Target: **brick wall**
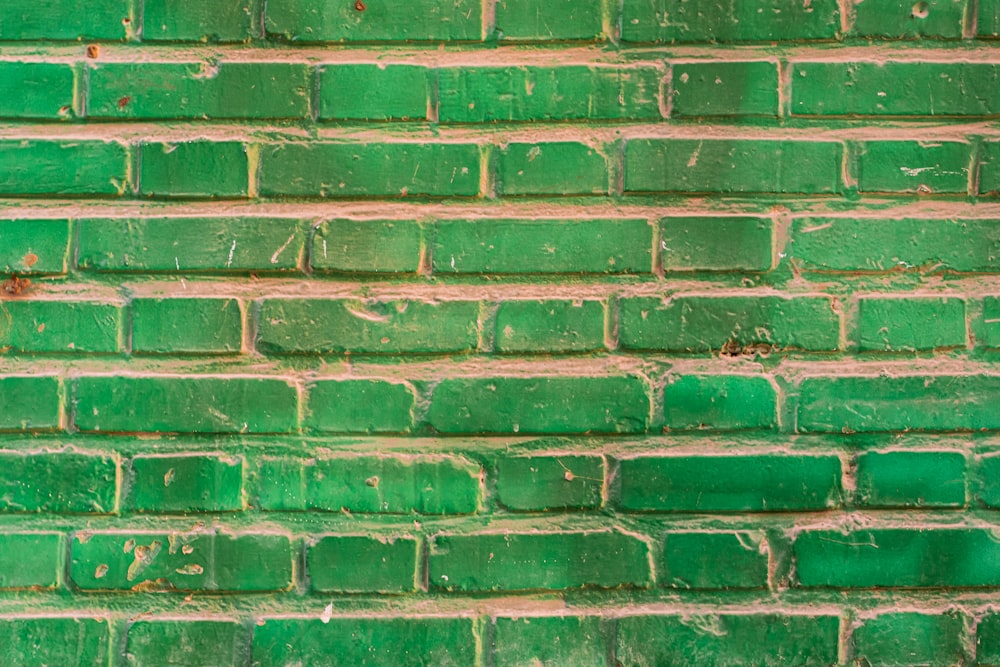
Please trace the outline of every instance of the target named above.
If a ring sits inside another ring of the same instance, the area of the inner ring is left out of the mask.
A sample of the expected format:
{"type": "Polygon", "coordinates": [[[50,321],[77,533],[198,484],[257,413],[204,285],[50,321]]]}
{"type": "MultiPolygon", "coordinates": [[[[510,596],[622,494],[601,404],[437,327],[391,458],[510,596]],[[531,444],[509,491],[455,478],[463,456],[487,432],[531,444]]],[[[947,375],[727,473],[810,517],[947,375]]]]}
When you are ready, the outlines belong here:
{"type": "Polygon", "coordinates": [[[577,666],[910,664],[1000,664],[1000,442],[990,432],[1000,429],[1000,128],[1000,0],[266,0],[4,0],[0,6],[0,659],[4,665],[346,665],[577,666]]]}

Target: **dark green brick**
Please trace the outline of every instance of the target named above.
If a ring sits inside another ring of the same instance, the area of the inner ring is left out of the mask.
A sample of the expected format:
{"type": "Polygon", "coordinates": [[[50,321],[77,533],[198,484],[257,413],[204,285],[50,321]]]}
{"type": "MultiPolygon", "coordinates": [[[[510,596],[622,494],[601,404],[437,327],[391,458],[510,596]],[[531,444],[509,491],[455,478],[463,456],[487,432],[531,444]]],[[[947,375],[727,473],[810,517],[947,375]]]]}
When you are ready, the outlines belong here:
{"type": "Polygon", "coordinates": [[[575,667],[605,667],[607,655],[605,631],[600,616],[544,616],[524,615],[516,617],[499,617],[494,619],[493,650],[493,664],[497,667],[523,667],[529,665],[571,665],[575,667]]]}
{"type": "Polygon", "coordinates": [[[53,430],[60,428],[61,408],[61,391],[59,378],[52,376],[35,376],[0,376],[0,431],[53,430]]]}
{"type": "MultiPolygon", "coordinates": [[[[48,589],[57,587],[63,579],[64,563],[63,555],[65,550],[63,535],[59,533],[38,532],[30,533],[6,533],[0,534],[0,588],[7,589],[31,588],[36,589],[48,589]]],[[[9,653],[9,644],[4,644],[5,660],[9,653]]]]}
{"type": "Polygon", "coordinates": [[[549,273],[651,273],[652,229],[645,220],[588,220],[542,219],[506,220],[488,219],[484,220],[450,220],[437,223],[433,254],[433,271],[446,273],[542,274],[549,273]]]}
{"type": "Polygon", "coordinates": [[[120,143],[86,140],[0,139],[0,195],[57,195],[118,197],[124,194],[128,186],[127,180],[128,149],[120,143]]]}
{"type": "Polygon", "coordinates": [[[971,148],[969,144],[954,142],[932,143],[901,141],[866,142],[860,149],[858,189],[863,192],[940,193],[966,193],[969,188],[969,171],[971,148]]]}
{"type": "Polygon", "coordinates": [[[834,615],[784,614],[722,614],[709,612],[682,616],[625,616],[618,621],[616,656],[621,664],[636,667],[654,667],[689,664],[693,656],[706,665],[754,665],[758,667],[791,667],[839,664],[838,651],[840,618],[834,615]]]}
{"type": "Polygon", "coordinates": [[[866,507],[963,507],[966,502],[966,488],[965,484],[966,462],[963,453],[952,451],[897,451],[865,452],[858,457],[856,473],[857,478],[856,503],[866,507]]]}
{"type": "Polygon", "coordinates": [[[318,431],[360,433],[400,433],[408,431],[412,427],[415,398],[413,390],[406,384],[381,380],[350,379],[320,381],[308,387],[308,402],[305,419],[305,426],[318,431]]]}
{"type": "Polygon", "coordinates": [[[690,375],[669,379],[664,391],[665,417],[664,430],[705,429],[734,429],[773,428],[777,422],[776,410],[777,398],[776,390],[766,378],[749,376],[729,376],[690,375]]]}
{"type": "Polygon", "coordinates": [[[349,593],[403,593],[416,591],[418,544],[412,537],[383,537],[363,535],[328,535],[320,538],[307,549],[306,565],[312,590],[316,592],[349,593]]]}
{"type": "Polygon", "coordinates": [[[664,43],[765,41],[770,42],[801,40],[833,39],[839,32],[840,22],[837,0],[812,0],[808,4],[798,0],[765,0],[751,4],[747,4],[725,0],[701,0],[695,3],[684,0],[623,0],[622,40],[626,42],[664,43]]]}
{"type": "Polygon", "coordinates": [[[680,352],[707,352],[727,349],[734,344],[741,347],[765,344],[780,349],[796,349],[826,351],[839,349],[840,318],[829,297],[801,297],[789,298],[772,296],[748,297],[679,296],[666,300],[642,297],[622,299],[619,324],[621,345],[624,349],[658,350],[680,352]]]}
{"type": "Polygon", "coordinates": [[[915,38],[926,37],[946,39],[961,39],[963,34],[963,26],[968,4],[966,0],[922,0],[915,2],[908,0],[870,0],[854,5],[854,20],[851,34],[862,37],[891,38],[915,38]]]}
{"type": "Polygon", "coordinates": [[[445,3],[434,0],[389,0],[358,5],[350,1],[332,7],[324,0],[284,0],[269,4],[266,14],[266,29],[268,34],[292,41],[321,42],[474,41],[482,40],[482,23],[481,4],[473,0],[455,0],[445,3]]]}
{"type": "Polygon", "coordinates": [[[429,73],[425,67],[402,65],[353,64],[327,65],[319,69],[320,94],[318,115],[321,120],[423,120],[427,118],[430,101],[429,73]]]}
{"type": "Polygon", "coordinates": [[[699,218],[682,217],[678,218],[663,218],[660,222],[661,252],[663,269],[667,272],[714,271],[768,271],[772,268],[773,222],[766,218],[736,217],[709,217],[699,218]]]}
{"type": "MultiPolygon", "coordinates": [[[[31,62],[4,62],[0,70],[0,118],[14,118],[51,119],[68,118],[73,114],[74,74],[71,65],[31,62]]],[[[0,17],[0,31],[3,31],[3,21],[0,17]]]]}
{"type": "Polygon", "coordinates": [[[0,511],[9,512],[87,513],[112,514],[117,511],[118,484],[117,480],[119,465],[117,457],[111,454],[78,452],[71,450],[44,450],[30,452],[0,451],[0,488],[4,489],[0,501],[0,511]]]}
{"type": "Polygon", "coordinates": [[[630,193],[655,192],[706,193],[726,193],[833,194],[841,191],[840,174],[842,158],[842,146],[834,142],[722,139],[691,140],[685,139],[633,139],[626,142],[624,190],[630,193]]]}
{"type": "MultiPolygon", "coordinates": [[[[989,453],[979,458],[979,475],[980,485],[976,490],[976,498],[983,504],[992,508],[1000,508],[1000,455],[989,453]]],[[[959,478],[958,482],[963,481],[959,478]]],[[[962,490],[964,491],[964,484],[962,490]]]]}
{"type": "Polygon", "coordinates": [[[132,458],[130,467],[132,489],[130,496],[131,507],[137,511],[167,513],[235,511],[243,508],[243,460],[236,456],[227,456],[220,454],[179,454],[175,455],[142,455],[132,458]]]}
{"type": "Polygon", "coordinates": [[[990,348],[1000,348],[1000,296],[987,296],[983,298],[981,316],[974,319],[970,322],[972,329],[972,340],[978,345],[990,348]]]}
{"type": "Polygon", "coordinates": [[[892,298],[866,297],[859,300],[857,330],[858,344],[861,350],[907,351],[926,350],[949,347],[964,347],[967,341],[965,301],[960,298],[952,297],[898,297],[892,298]]]}
{"type": "Polygon", "coordinates": [[[143,0],[143,28],[142,37],[144,41],[242,42],[250,40],[255,21],[253,17],[254,5],[252,0],[238,0],[234,2],[192,4],[183,0],[143,0]]]}
{"type": "Polygon", "coordinates": [[[687,63],[674,65],[672,73],[671,116],[687,117],[710,116],[758,116],[777,117],[779,109],[777,64],[769,62],[713,62],[709,63],[687,63]]]}
{"type": "Polygon", "coordinates": [[[969,631],[970,622],[963,614],[951,611],[941,615],[914,613],[888,613],[863,619],[861,625],[853,630],[854,657],[860,663],[890,667],[909,667],[913,665],[952,665],[965,663],[965,638],[969,631]]]}
{"type": "Polygon", "coordinates": [[[254,217],[182,218],[152,218],[88,219],[79,221],[80,232],[78,265],[81,269],[112,272],[211,272],[216,273],[297,271],[304,250],[307,234],[298,220],[254,217]]]}
{"type": "Polygon", "coordinates": [[[0,616],[0,643],[4,648],[4,663],[10,667],[37,667],[41,665],[59,665],[63,667],[91,667],[97,665],[107,665],[111,651],[110,624],[108,619],[97,614],[79,617],[47,614],[36,616],[0,616]]]}
{"type": "Polygon", "coordinates": [[[1000,415],[995,408],[995,403],[1000,394],[1000,377],[981,375],[886,375],[882,376],[847,376],[823,378],[814,377],[803,380],[799,399],[798,424],[800,431],[845,433],[891,431],[968,431],[1000,428],[1000,415]]]}
{"type": "Polygon", "coordinates": [[[757,589],[766,588],[768,583],[768,547],[764,542],[763,533],[741,532],[672,532],[666,534],[658,579],[666,586],[679,589],[757,589]]]}
{"type": "Polygon", "coordinates": [[[252,475],[253,485],[251,489],[250,505],[255,508],[267,511],[278,510],[305,510],[307,506],[305,472],[302,459],[275,457],[258,457],[257,468],[252,475]]]}
{"type": "Polygon", "coordinates": [[[132,25],[132,2],[128,0],[94,0],[87,3],[86,11],[80,11],[78,4],[61,0],[6,0],[0,8],[0,40],[7,41],[34,40],[70,40],[91,39],[121,41],[134,32],[132,25]]]}
{"type": "Polygon", "coordinates": [[[499,460],[497,467],[496,490],[498,500],[507,509],[517,511],[538,511],[554,509],[594,509],[602,506],[605,471],[605,463],[603,457],[597,455],[546,454],[525,456],[507,456],[499,460]]]}
{"type": "Polygon", "coordinates": [[[249,192],[249,160],[246,146],[239,142],[193,141],[173,144],[161,143],[147,143],[142,145],[142,158],[140,172],[139,189],[141,194],[148,197],[189,197],[193,198],[246,197],[249,192]]]}
{"type": "Polygon", "coordinates": [[[264,533],[260,534],[245,533],[235,534],[220,533],[215,536],[213,546],[213,579],[216,590],[240,592],[269,591],[287,591],[294,583],[295,563],[299,562],[301,548],[284,535],[264,533]]]}
{"type": "Polygon", "coordinates": [[[137,298],[131,303],[132,327],[132,350],[136,353],[163,354],[220,354],[240,352],[242,343],[242,313],[237,299],[193,298],[137,298]]]}
{"type": "Polygon", "coordinates": [[[569,142],[553,142],[549,143],[510,143],[500,152],[498,174],[498,188],[501,195],[536,195],[607,194],[609,190],[608,166],[603,150],[581,143],[569,142]]]}
{"type": "Polygon", "coordinates": [[[317,227],[311,244],[310,265],[316,271],[340,273],[415,273],[420,267],[422,233],[420,225],[416,221],[335,219],[324,222],[317,227]]]}
{"type": "Polygon", "coordinates": [[[27,300],[1,300],[0,305],[0,348],[8,348],[15,351],[33,353],[110,353],[119,351],[122,347],[122,306],[110,303],[27,300]]]}
{"type": "Polygon", "coordinates": [[[646,383],[638,377],[493,377],[489,378],[448,378],[439,383],[434,391],[427,420],[431,427],[442,433],[638,433],[646,430],[650,408],[650,399],[646,383]]]}
{"type": "Polygon", "coordinates": [[[249,630],[237,621],[225,619],[212,620],[201,618],[153,618],[135,621],[128,626],[125,651],[126,665],[137,666],[156,664],[165,665],[184,665],[188,667],[238,667],[245,664],[244,658],[249,644],[249,630]]]}
{"type": "Polygon", "coordinates": [[[353,513],[402,514],[467,514],[476,512],[480,504],[480,467],[462,458],[429,455],[400,457],[384,456],[347,456],[319,459],[308,462],[306,469],[306,487],[308,508],[336,512],[343,510],[353,513]]]}
{"type": "Polygon", "coordinates": [[[501,0],[496,3],[495,15],[497,38],[506,41],[549,41],[572,40],[591,41],[603,39],[602,3],[593,1],[567,0],[551,0],[541,3],[534,0],[501,0]]]}
{"type": "Polygon", "coordinates": [[[89,72],[89,91],[87,115],[96,118],[165,119],[304,118],[309,115],[309,71],[306,65],[285,63],[250,63],[228,62],[218,64],[202,63],[109,63],[93,65],[89,72]]]}
{"type": "Polygon", "coordinates": [[[75,425],[82,431],[128,432],[270,433],[296,432],[298,420],[298,400],[296,388],[283,378],[233,377],[201,377],[187,376],[87,376],[76,379],[75,425]]]}
{"type": "Polygon", "coordinates": [[[1000,191],[1000,143],[983,143],[980,149],[980,165],[978,177],[979,186],[978,193],[993,196],[997,196],[1000,191]]]}
{"type": "Polygon", "coordinates": [[[480,147],[474,144],[442,143],[289,143],[261,147],[260,193],[267,196],[345,197],[396,196],[450,196],[473,197],[480,195],[480,147]]]}
{"type": "Polygon", "coordinates": [[[27,219],[0,220],[0,273],[33,274],[58,274],[66,272],[69,257],[70,227],[68,220],[50,219],[31,220],[27,219]]]}
{"type": "Polygon", "coordinates": [[[556,353],[598,350],[604,348],[605,305],[602,301],[546,300],[501,301],[496,314],[496,351],[508,353],[529,352],[543,352],[556,353]]]}
{"type": "Polygon", "coordinates": [[[994,38],[1000,36],[1000,1],[996,0],[979,0],[978,4],[978,11],[977,32],[979,37],[994,38]]]}
{"type": "Polygon", "coordinates": [[[993,612],[989,612],[977,623],[976,634],[976,657],[978,665],[992,667],[1000,664],[1000,614],[993,612]]]}
{"type": "Polygon", "coordinates": [[[752,455],[643,456],[621,459],[619,473],[619,502],[625,510],[653,511],[744,512],[823,510],[839,505],[841,492],[841,462],[837,456],[791,455],[777,453],[752,455]]]}
{"type": "Polygon", "coordinates": [[[518,533],[507,531],[501,533],[457,535],[438,534],[431,540],[429,557],[429,583],[432,588],[450,591],[493,591],[548,590],[587,588],[647,587],[650,583],[647,543],[632,536],[613,531],[545,533],[518,533]]]}
{"type": "Polygon", "coordinates": [[[509,121],[579,120],[657,120],[661,119],[660,102],[660,82],[666,73],[655,67],[568,66],[556,67],[513,66],[509,67],[474,67],[444,68],[437,70],[439,98],[439,118],[441,122],[474,123],[509,121]]]}

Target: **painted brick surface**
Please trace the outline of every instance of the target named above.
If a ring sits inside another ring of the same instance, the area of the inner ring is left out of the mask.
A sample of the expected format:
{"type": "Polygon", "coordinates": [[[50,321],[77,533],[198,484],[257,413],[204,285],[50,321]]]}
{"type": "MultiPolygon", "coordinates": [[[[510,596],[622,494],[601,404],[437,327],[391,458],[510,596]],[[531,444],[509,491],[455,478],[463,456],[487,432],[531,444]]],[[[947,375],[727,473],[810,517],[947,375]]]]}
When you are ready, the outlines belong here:
{"type": "Polygon", "coordinates": [[[661,667],[667,665],[1000,665],[1000,86],[1000,0],[87,0],[0,1],[0,665],[260,667],[301,665],[661,667]]]}

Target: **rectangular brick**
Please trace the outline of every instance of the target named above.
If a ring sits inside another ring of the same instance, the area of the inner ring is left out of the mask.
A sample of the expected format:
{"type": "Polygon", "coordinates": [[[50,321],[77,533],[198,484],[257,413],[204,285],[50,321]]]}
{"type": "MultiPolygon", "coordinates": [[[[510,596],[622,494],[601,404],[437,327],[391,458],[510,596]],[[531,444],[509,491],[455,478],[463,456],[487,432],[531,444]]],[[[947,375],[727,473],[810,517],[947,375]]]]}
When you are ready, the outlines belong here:
{"type": "Polygon", "coordinates": [[[1000,193],[1000,142],[986,142],[980,147],[978,180],[979,186],[976,194],[994,196],[1000,193]]]}
{"type": "Polygon", "coordinates": [[[131,0],[95,0],[88,2],[86,11],[79,11],[78,4],[61,0],[44,0],[43,4],[35,0],[6,0],[0,8],[0,41],[41,40],[75,41],[85,39],[122,41],[132,32],[131,24],[133,17],[131,0]]]}
{"type": "Polygon", "coordinates": [[[324,535],[307,548],[306,565],[312,590],[316,592],[343,593],[384,593],[388,594],[412,592],[417,589],[417,576],[418,542],[410,536],[324,535]]]}
{"type": "Polygon", "coordinates": [[[0,376],[0,431],[28,431],[57,430],[60,426],[62,394],[59,378],[54,376],[34,375],[30,376],[0,376]]]}
{"type": "Polygon", "coordinates": [[[769,549],[761,532],[670,532],[666,534],[659,572],[659,580],[668,587],[680,589],[761,589],[768,586],[769,549]]]}
{"type": "Polygon", "coordinates": [[[1000,665],[1000,614],[991,611],[981,618],[976,626],[975,647],[975,653],[978,665],[989,667],[1000,665]]]}
{"type": "MultiPolygon", "coordinates": [[[[978,475],[970,475],[976,488],[975,493],[976,499],[982,504],[991,508],[1000,508],[1000,453],[988,452],[978,458],[978,475]]],[[[959,476],[959,480],[952,480],[952,487],[962,484],[963,497],[964,501],[965,480],[959,476]]],[[[951,466],[953,472],[956,466],[951,466]]]]}
{"type": "Polygon", "coordinates": [[[966,459],[962,453],[954,451],[915,451],[892,450],[867,452],[859,455],[856,468],[857,484],[855,503],[865,507],[963,507],[966,503],[966,459]]]}
{"type": "Polygon", "coordinates": [[[250,475],[251,485],[249,492],[250,498],[249,503],[252,508],[268,511],[288,510],[303,511],[307,508],[305,470],[302,459],[282,457],[261,456],[256,459],[257,466],[250,475]]]}
{"type": "Polygon", "coordinates": [[[914,3],[909,0],[869,0],[855,5],[853,26],[850,32],[852,36],[896,39],[926,37],[944,39],[961,39],[963,34],[963,25],[968,7],[968,0],[926,0],[920,3],[914,3]]]}
{"type": "Polygon", "coordinates": [[[237,353],[241,351],[243,327],[241,306],[235,298],[137,298],[131,302],[132,332],[132,349],[134,353],[147,354],[218,354],[237,353]]]}
{"type": "Polygon", "coordinates": [[[550,142],[546,143],[510,143],[500,151],[497,188],[501,195],[537,195],[608,194],[610,185],[607,158],[604,148],[575,142],[550,142]]]}
{"type": "Polygon", "coordinates": [[[519,456],[505,456],[497,462],[496,492],[498,501],[508,510],[519,511],[539,511],[557,509],[593,509],[602,507],[604,500],[605,463],[602,455],[539,454],[519,456]]]}
{"type": "Polygon", "coordinates": [[[3,139],[0,143],[0,195],[59,195],[121,197],[127,189],[128,149],[120,143],[89,140],[3,139]]]}
{"type": "Polygon", "coordinates": [[[1000,296],[987,296],[983,298],[981,315],[970,320],[972,341],[978,346],[990,348],[1000,348],[1000,296]]]}
{"type": "Polygon", "coordinates": [[[263,351],[276,354],[313,353],[342,353],[381,354],[454,352],[475,350],[478,342],[479,303],[475,301],[442,301],[432,302],[413,300],[388,301],[332,299],[267,299],[262,303],[258,328],[258,344],[263,351]]]}
{"type": "Polygon", "coordinates": [[[311,243],[310,265],[314,271],[337,273],[416,273],[420,267],[421,259],[422,229],[417,221],[399,220],[372,220],[336,219],[323,222],[317,227],[311,243]]]}
{"type": "Polygon", "coordinates": [[[652,229],[646,220],[570,220],[556,219],[488,220],[450,220],[437,222],[433,253],[433,271],[446,273],[542,274],[553,273],[650,273],[652,269],[652,229]]]}
{"type": "Polygon", "coordinates": [[[777,117],[779,110],[779,89],[777,64],[772,62],[697,62],[672,65],[671,116],[683,117],[738,116],[752,116],[777,117]]]}
{"type": "MultiPolygon", "coordinates": [[[[72,66],[63,64],[30,62],[4,62],[0,72],[0,118],[29,119],[58,119],[71,117],[74,112],[74,74],[72,66]]],[[[3,31],[3,21],[0,17],[0,31],[3,31]]]]}
{"type": "Polygon", "coordinates": [[[496,667],[522,667],[526,665],[569,665],[593,667],[602,667],[607,664],[607,621],[599,616],[544,616],[520,615],[516,617],[499,617],[494,619],[492,663],[496,667]]]}
{"type": "Polygon", "coordinates": [[[1000,428],[1000,414],[995,409],[995,402],[1000,396],[1000,377],[983,375],[886,375],[872,376],[809,377],[802,381],[799,399],[798,426],[801,432],[815,432],[956,431],[974,431],[1000,428]]]}
{"type": "Polygon", "coordinates": [[[614,531],[582,532],[550,532],[520,533],[506,531],[502,533],[457,535],[437,534],[431,539],[429,557],[429,584],[434,589],[450,591],[492,591],[555,590],[587,587],[606,588],[631,587],[645,588],[650,585],[651,576],[648,559],[649,547],[647,543],[630,535],[614,531]]]}
{"type": "Polygon", "coordinates": [[[246,146],[240,142],[191,141],[179,143],[143,143],[139,179],[139,190],[141,195],[147,197],[221,198],[241,198],[249,195],[249,159],[246,146]]]}
{"type": "Polygon", "coordinates": [[[493,433],[638,433],[646,431],[650,409],[649,388],[641,378],[631,377],[523,377],[451,378],[441,381],[434,390],[427,419],[430,426],[440,433],[488,434],[493,433]]]}
{"type": "Polygon", "coordinates": [[[680,139],[633,139],[626,142],[624,188],[627,193],[661,192],[712,193],[834,194],[841,191],[840,177],[843,147],[838,143],[777,140],[719,139],[694,140],[680,139]]]}
{"type": "Polygon", "coordinates": [[[300,221],[280,218],[245,217],[190,217],[180,218],[153,217],[149,218],[124,218],[86,219],[79,221],[80,234],[78,264],[81,269],[105,272],[209,272],[213,273],[286,272],[299,270],[307,235],[300,221]]]}
{"type": "Polygon", "coordinates": [[[521,300],[500,302],[496,315],[496,351],[506,353],[534,352],[563,353],[600,350],[604,348],[605,302],[593,300],[553,300],[521,300]]]}
{"type": "Polygon", "coordinates": [[[568,40],[591,41],[602,40],[606,37],[604,33],[601,3],[593,1],[567,0],[550,0],[540,3],[535,0],[501,0],[495,7],[496,37],[502,41],[557,41],[568,40]]]}
{"type": "Polygon", "coordinates": [[[950,611],[940,615],[909,612],[886,613],[863,619],[859,627],[854,628],[852,635],[854,650],[853,654],[859,662],[865,661],[873,665],[909,665],[922,664],[935,665],[958,664],[965,662],[966,654],[965,647],[972,620],[960,612],[950,611]]]}
{"type": "Polygon", "coordinates": [[[244,659],[250,640],[249,629],[238,621],[222,618],[207,618],[199,616],[194,618],[143,618],[130,624],[127,630],[125,650],[130,665],[159,664],[163,665],[182,664],[194,667],[238,667],[245,663],[244,659]]]}
{"type": "Polygon", "coordinates": [[[621,459],[619,469],[619,503],[623,509],[633,511],[733,512],[799,511],[824,510],[840,505],[841,496],[841,462],[837,456],[809,455],[794,455],[774,453],[751,455],[700,455],[642,456],[621,459]]]}
{"type": "Polygon", "coordinates": [[[112,353],[122,350],[123,334],[123,308],[120,304],[95,302],[35,300],[2,300],[0,304],[0,319],[4,324],[0,328],[0,348],[29,353],[112,353]]]}
{"type": "Polygon", "coordinates": [[[168,513],[208,512],[233,511],[243,509],[243,458],[218,453],[196,454],[181,453],[161,455],[139,455],[131,459],[129,469],[131,488],[129,502],[132,509],[139,512],[168,513]]]}
{"type": "Polygon", "coordinates": [[[474,0],[455,0],[445,3],[434,0],[391,0],[369,4],[363,3],[364,9],[360,10],[351,2],[332,8],[323,0],[284,0],[269,4],[266,13],[266,29],[269,36],[278,37],[291,41],[320,42],[476,41],[482,40],[482,21],[481,4],[474,0]]]}
{"type": "Polygon", "coordinates": [[[106,514],[117,512],[119,462],[116,455],[105,453],[89,453],[66,449],[23,451],[0,450],[0,486],[5,490],[0,502],[0,510],[7,512],[86,513],[106,514]]]}
{"type": "Polygon", "coordinates": [[[766,218],[738,217],[707,217],[701,218],[683,217],[677,218],[669,217],[660,220],[660,252],[664,271],[669,273],[701,271],[720,272],[745,271],[769,271],[773,265],[772,248],[774,241],[773,222],[766,218]]]}
{"type": "Polygon", "coordinates": [[[688,375],[669,378],[664,391],[665,412],[663,426],[664,430],[705,429],[729,430],[770,429],[777,425],[777,391],[768,379],[763,377],[743,376],[688,375]]]}
{"type": "Polygon", "coordinates": [[[623,0],[622,41],[647,43],[725,42],[762,41],[768,42],[829,39],[835,38],[839,32],[840,20],[837,0],[812,0],[808,5],[798,0],[765,0],[749,5],[722,0],[703,0],[695,4],[682,0],[623,0]]]}
{"type": "Polygon", "coordinates": [[[409,431],[413,424],[416,399],[413,389],[405,383],[365,379],[320,380],[308,386],[308,401],[305,413],[305,428],[323,432],[354,433],[400,433],[409,431]]]}
{"type": "Polygon", "coordinates": [[[441,122],[474,123],[506,121],[584,120],[660,120],[660,81],[666,74],[655,67],[564,66],[560,67],[521,66],[517,67],[476,67],[444,68],[437,70],[439,98],[439,118],[441,122]]]}
{"type": "Polygon", "coordinates": [[[995,38],[1000,36],[1000,2],[997,0],[979,0],[978,4],[978,19],[976,24],[978,36],[982,38],[995,38]]]}
{"type": "Polygon", "coordinates": [[[298,398],[295,386],[282,378],[236,377],[186,376],[90,376],[77,378],[75,424],[82,431],[109,432],[273,433],[295,432],[298,427],[298,398]]]}
{"type": "Polygon", "coordinates": [[[622,299],[620,315],[620,342],[623,349],[656,350],[679,352],[730,352],[757,347],[800,350],[831,351],[839,348],[840,318],[830,297],[797,296],[793,298],[779,296],[699,296],[672,296],[667,300],[642,297],[622,299]]]}
{"type": "Polygon", "coordinates": [[[66,272],[70,247],[70,222],[65,219],[42,219],[36,220],[0,220],[0,273],[35,274],[61,274],[66,272]]]}
{"type": "Polygon", "coordinates": [[[427,120],[430,103],[430,73],[426,67],[405,65],[357,64],[339,64],[320,67],[318,74],[319,80],[318,117],[322,120],[372,120],[377,121],[400,120],[427,120]]]}
{"type": "Polygon", "coordinates": [[[959,194],[967,193],[969,189],[969,167],[971,159],[971,145],[958,142],[939,142],[882,141],[878,142],[866,142],[860,149],[858,187],[860,192],[879,192],[959,194]]]}
{"type": "Polygon", "coordinates": [[[110,620],[95,613],[77,617],[44,613],[37,616],[26,615],[18,616],[9,615],[0,617],[0,643],[4,648],[5,661],[12,667],[28,667],[32,665],[59,665],[65,667],[92,667],[96,665],[107,665],[111,651],[110,620]]]}
{"type": "MultiPolygon", "coordinates": [[[[50,589],[58,587],[63,581],[65,543],[62,533],[46,532],[27,532],[15,533],[5,532],[0,535],[0,589],[50,589]]],[[[9,655],[10,644],[4,644],[5,655],[9,655]]],[[[0,629],[4,625],[0,621],[0,629]]]]}
{"type": "Polygon", "coordinates": [[[143,0],[143,41],[239,42],[249,41],[254,35],[254,3],[250,0],[238,0],[221,4],[192,4],[184,0],[143,0]]]}
{"type": "Polygon", "coordinates": [[[883,297],[867,296],[858,301],[857,339],[860,350],[897,351],[913,351],[966,346],[967,340],[965,300],[954,297],[883,297]]]}
{"type": "Polygon", "coordinates": [[[261,147],[260,194],[268,196],[336,197],[405,196],[410,195],[475,197],[480,195],[480,147],[474,144],[430,143],[288,143],[261,147]]]}

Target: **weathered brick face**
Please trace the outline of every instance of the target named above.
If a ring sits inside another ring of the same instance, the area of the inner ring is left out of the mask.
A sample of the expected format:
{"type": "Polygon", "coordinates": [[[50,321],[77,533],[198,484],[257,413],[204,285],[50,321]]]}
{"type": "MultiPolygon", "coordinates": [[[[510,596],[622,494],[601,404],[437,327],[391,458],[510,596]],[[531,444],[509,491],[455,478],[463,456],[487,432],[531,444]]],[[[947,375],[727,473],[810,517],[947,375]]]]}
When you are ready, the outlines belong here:
{"type": "Polygon", "coordinates": [[[0,665],[355,666],[1000,665],[1000,253],[1000,0],[2,0],[0,17],[0,665]]]}

